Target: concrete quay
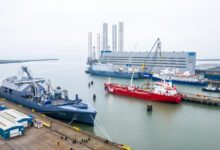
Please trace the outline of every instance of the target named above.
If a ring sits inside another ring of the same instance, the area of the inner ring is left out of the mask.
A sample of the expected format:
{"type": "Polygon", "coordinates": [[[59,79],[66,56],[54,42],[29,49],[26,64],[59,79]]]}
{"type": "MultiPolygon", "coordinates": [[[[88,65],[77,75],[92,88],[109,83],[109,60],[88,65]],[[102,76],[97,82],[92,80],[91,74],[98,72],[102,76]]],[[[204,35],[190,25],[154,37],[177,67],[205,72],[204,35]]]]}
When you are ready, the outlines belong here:
{"type": "Polygon", "coordinates": [[[32,150],[46,150],[44,149],[51,150],[109,150],[130,149],[130,148],[107,140],[103,138],[99,137],[87,132],[83,131],[76,127],[71,126],[55,119],[51,118],[39,113],[16,104],[1,98],[0,99],[0,104],[1,104],[9,108],[14,109],[21,112],[25,114],[32,114],[35,118],[35,119],[39,120],[43,122],[44,126],[43,128],[38,129],[34,127],[30,127],[26,130],[24,135],[7,140],[0,139],[0,144],[1,150],[27,150],[25,149],[32,150]]]}

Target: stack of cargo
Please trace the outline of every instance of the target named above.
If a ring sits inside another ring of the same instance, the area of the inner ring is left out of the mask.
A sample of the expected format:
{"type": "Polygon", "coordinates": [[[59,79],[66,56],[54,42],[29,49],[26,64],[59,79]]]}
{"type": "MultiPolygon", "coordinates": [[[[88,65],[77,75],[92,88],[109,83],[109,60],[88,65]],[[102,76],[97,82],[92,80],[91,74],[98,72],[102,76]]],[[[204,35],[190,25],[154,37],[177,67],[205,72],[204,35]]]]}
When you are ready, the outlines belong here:
{"type": "Polygon", "coordinates": [[[9,139],[16,136],[22,135],[24,131],[24,127],[25,128],[31,125],[32,121],[32,118],[24,114],[13,109],[6,109],[1,111],[0,112],[0,135],[5,139],[9,139]]]}

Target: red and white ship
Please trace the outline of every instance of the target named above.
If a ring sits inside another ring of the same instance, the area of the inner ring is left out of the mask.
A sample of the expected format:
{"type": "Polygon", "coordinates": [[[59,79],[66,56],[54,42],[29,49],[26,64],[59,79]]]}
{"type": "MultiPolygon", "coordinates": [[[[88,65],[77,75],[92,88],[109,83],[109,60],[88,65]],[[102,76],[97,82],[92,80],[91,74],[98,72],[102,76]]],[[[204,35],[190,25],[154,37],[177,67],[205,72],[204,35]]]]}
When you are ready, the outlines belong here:
{"type": "Polygon", "coordinates": [[[125,96],[130,97],[132,97],[145,100],[161,102],[172,103],[180,103],[182,100],[182,95],[179,93],[178,92],[175,86],[174,87],[171,83],[163,82],[158,82],[154,83],[152,88],[145,89],[134,86],[131,84],[130,86],[126,85],[122,85],[114,83],[106,82],[104,85],[107,92],[112,94],[125,96]]]}

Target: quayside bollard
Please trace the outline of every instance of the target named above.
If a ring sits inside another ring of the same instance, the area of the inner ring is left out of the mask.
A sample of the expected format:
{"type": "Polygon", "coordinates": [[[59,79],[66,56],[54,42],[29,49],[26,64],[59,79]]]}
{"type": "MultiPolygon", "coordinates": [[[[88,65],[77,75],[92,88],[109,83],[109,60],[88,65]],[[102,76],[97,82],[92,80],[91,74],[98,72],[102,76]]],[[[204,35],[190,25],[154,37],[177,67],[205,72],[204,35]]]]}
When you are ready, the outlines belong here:
{"type": "Polygon", "coordinates": [[[97,100],[96,99],[96,94],[93,94],[93,101],[97,100]]]}
{"type": "Polygon", "coordinates": [[[147,104],[147,111],[149,112],[153,110],[153,108],[152,104],[147,104]]]}

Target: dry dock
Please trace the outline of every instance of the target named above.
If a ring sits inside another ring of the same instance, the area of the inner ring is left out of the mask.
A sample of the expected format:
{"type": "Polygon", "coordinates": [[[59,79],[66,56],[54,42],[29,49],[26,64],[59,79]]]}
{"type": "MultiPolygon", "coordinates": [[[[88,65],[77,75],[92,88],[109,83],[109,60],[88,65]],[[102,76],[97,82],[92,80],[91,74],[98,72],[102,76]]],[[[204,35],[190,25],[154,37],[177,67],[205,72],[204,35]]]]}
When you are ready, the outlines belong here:
{"type": "Polygon", "coordinates": [[[17,110],[25,114],[32,114],[35,118],[40,120],[44,123],[45,127],[38,129],[34,127],[31,127],[26,130],[24,135],[14,138],[7,140],[0,139],[0,149],[3,150],[27,150],[25,149],[32,150],[116,150],[123,149],[120,145],[109,141],[100,137],[96,136],[84,131],[78,131],[77,128],[73,129],[73,127],[54,119],[33,111],[33,110],[28,109],[21,106],[0,98],[0,104],[4,105],[9,108],[17,110]]]}
{"type": "Polygon", "coordinates": [[[213,97],[207,96],[200,94],[189,94],[183,93],[183,101],[188,102],[198,103],[203,104],[212,105],[219,106],[220,104],[220,97],[213,97]]]}

